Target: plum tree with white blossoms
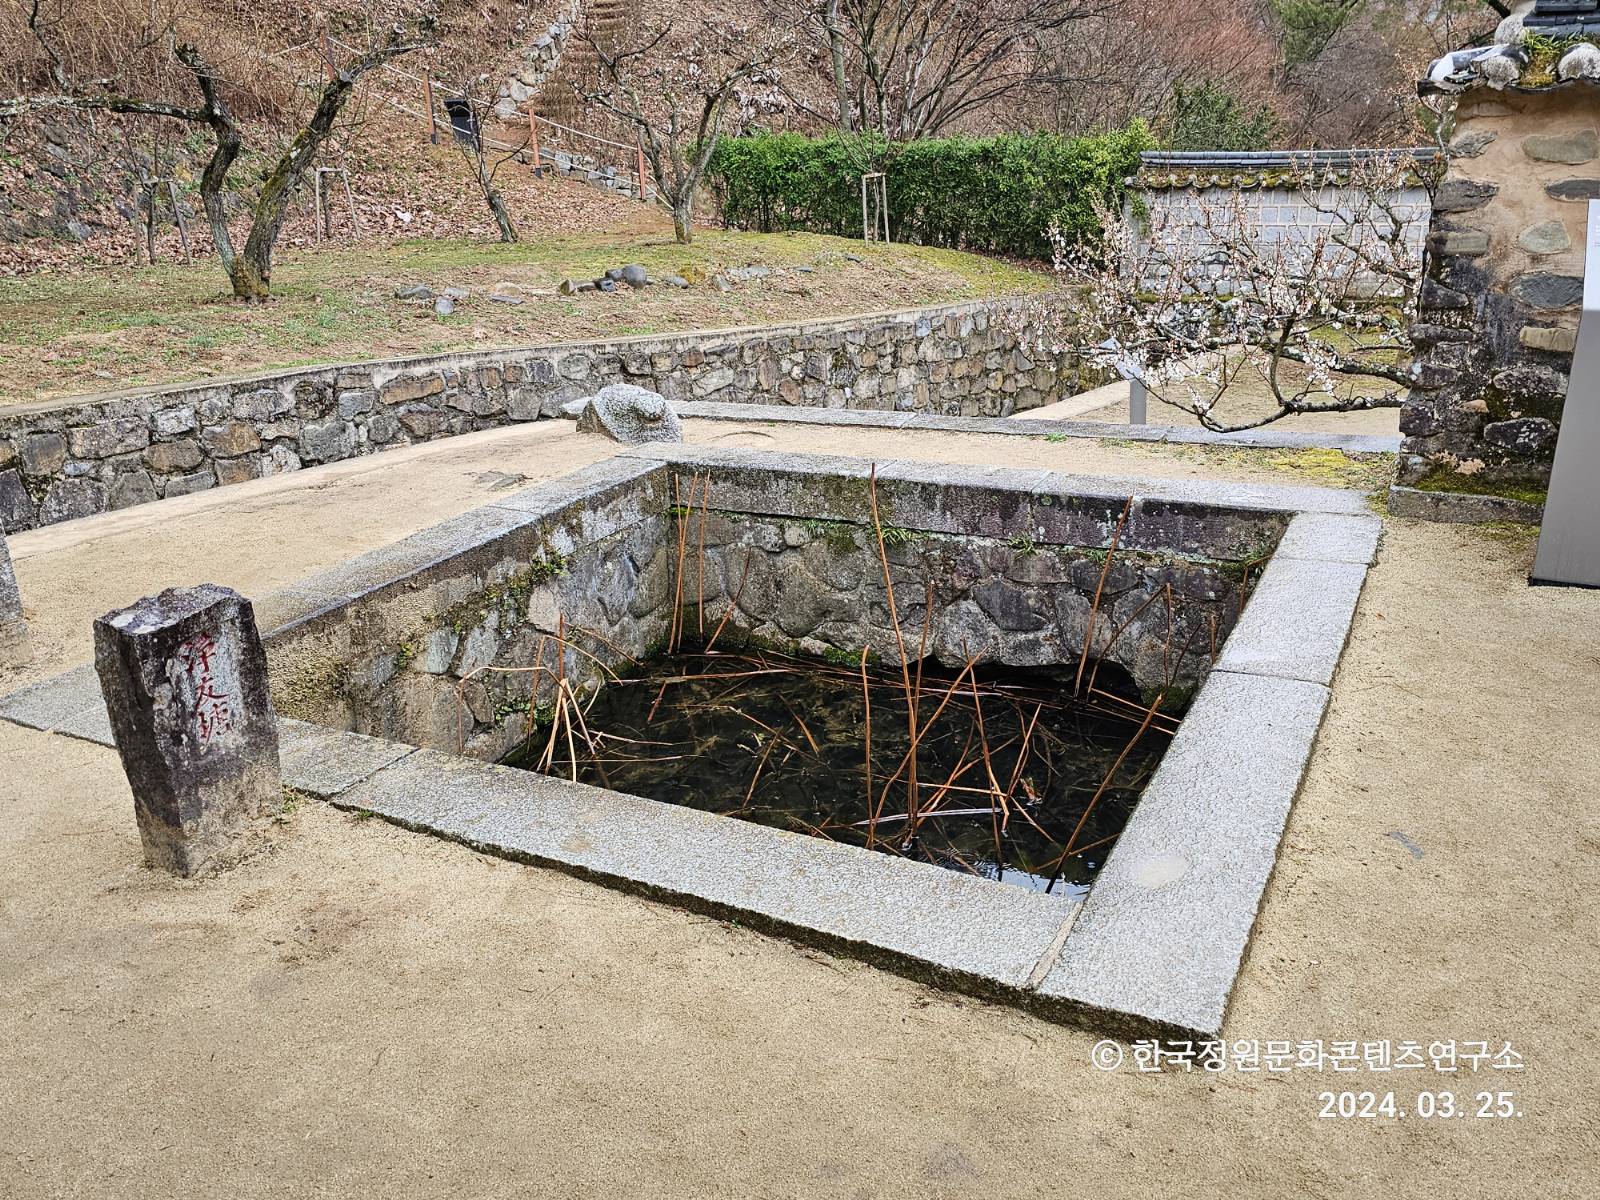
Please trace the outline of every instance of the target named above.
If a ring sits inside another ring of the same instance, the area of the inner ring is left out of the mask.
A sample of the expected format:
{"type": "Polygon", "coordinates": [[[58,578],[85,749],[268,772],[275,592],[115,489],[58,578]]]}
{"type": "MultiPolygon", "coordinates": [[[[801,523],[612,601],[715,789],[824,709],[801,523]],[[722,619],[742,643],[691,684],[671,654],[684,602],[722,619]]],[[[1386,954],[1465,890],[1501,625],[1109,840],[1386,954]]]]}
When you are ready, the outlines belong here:
{"type": "Polygon", "coordinates": [[[1037,302],[1027,314],[1032,340],[1042,351],[1076,351],[1087,361],[1144,382],[1149,395],[1218,432],[1239,432],[1296,415],[1401,407],[1412,376],[1410,329],[1423,273],[1416,207],[1408,197],[1431,169],[1402,153],[1353,164],[1336,176],[1306,164],[1271,178],[1272,187],[1287,189],[1316,219],[1265,230],[1253,214],[1248,191],[1216,188],[1193,192],[1189,202],[1158,206],[1149,213],[1100,211],[1104,235],[1098,244],[1071,246],[1052,231],[1063,298],[1037,302]],[[1227,404],[1230,395],[1250,405],[1227,404]]]}

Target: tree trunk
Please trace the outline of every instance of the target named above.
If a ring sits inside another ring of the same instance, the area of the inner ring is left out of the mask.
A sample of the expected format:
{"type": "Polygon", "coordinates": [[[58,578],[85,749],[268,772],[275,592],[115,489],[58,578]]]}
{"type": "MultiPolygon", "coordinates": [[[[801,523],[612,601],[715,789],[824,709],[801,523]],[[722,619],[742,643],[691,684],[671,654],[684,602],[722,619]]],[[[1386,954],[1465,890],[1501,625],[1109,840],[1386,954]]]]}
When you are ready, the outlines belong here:
{"type": "Polygon", "coordinates": [[[674,233],[677,243],[686,245],[692,243],[693,231],[693,194],[691,190],[673,206],[674,233]]]}
{"type": "Polygon", "coordinates": [[[499,231],[501,243],[511,244],[518,241],[518,234],[501,195],[495,188],[489,187],[485,192],[488,205],[495,218],[499,231]]]}
{"type": "Polygon", "coordinates": [[[832,74],[836,96],[839,129],[848,132],[852,130],[853,124],[846,73],[844,34],[839,22],[839,0],[828,0],[824,14],[824,23],[830,44],[832,74]]]}
{"type": "Polygon", "coordinates": [[[235,298],[242,301],[264,303],[270,298],[270,260],[264,264],[260,262],[248,243],[245,252],[237,256],[229,269],[229,276],[235,298]]]}
{"type": "Polygon", "coordinates": [[[250,230],[243,248],[229,273],[237,299],[264,303],[269,297],[273,249],[287,216],[288,190],[274,190],[270,179],[253,211],[250,230]]]}

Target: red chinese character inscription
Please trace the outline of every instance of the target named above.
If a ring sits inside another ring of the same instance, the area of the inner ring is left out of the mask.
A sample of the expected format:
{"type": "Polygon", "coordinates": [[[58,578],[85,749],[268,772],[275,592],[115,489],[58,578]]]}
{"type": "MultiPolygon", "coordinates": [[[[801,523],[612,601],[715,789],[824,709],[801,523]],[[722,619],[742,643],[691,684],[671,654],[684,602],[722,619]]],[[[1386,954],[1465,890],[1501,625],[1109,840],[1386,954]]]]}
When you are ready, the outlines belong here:
{"type": "Polygon", "coordinates": [[[217,640],[208,635],[200,635],[178,648],[177,659],[184,669],[193,689],[195,700],[194,724],[200,743],[206,745],[235,727],[236,717],[234,700],[223,691],[215,674],[215,661],[218,656],[217,640]]]}

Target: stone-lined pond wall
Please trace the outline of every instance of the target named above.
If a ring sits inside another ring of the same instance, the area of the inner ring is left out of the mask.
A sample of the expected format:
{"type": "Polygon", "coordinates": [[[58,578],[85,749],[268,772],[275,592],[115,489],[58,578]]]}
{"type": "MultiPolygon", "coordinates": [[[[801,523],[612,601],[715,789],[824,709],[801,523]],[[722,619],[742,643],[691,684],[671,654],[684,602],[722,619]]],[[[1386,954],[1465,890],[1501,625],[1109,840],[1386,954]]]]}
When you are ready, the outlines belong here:
{"type": "Polygon", "coordinates": [[[1550,91],[1474,89],[1456,103],[1449,170],[1436,195],[1415,338],[1420,368],[1401,413],[1402,451],[1390,508],[1404,515],[1467,519],[1537,519],[1548,481],[1565,398],[1582,300],[1587,199],[1600,198],[1600,93],[1585,82],[1550,91]]]}
{"type": "Polygon", "coordinates": [[[1001,416],[1046,404],[1101,380],[1069,354],[1035,359],[1022,348],[1012,320],[1017,302],[993,301],[783,326],[538,346],[306,369],[231,381],[166,387],[76,401],[0,408],[0,525],[12,532],[477,430],[554,416],[562,404],[619,381],[644,385],[672,399],[914,411],[948,415],[1001,416]]]}
{"type": "MultiPolygon", "coordinates": [[[[310,594],[349,596],[275,635],[268,644],[275,705],[286,715],[435,749],[496,760],[517,746],[552,700],[558,667],[580,695],[664,645],[676,603],[684,603],[686,630],[714,629],[735,597],[727,636],[854,663],[864,646],[885,661],[897,656],[871,519],[868,479],[858,461],[746,454],[709,468],[707,507],[689,499],[695,468],[618,458],[416,536],[303,584],[310,594]]],[[[1077,668],[1092,603],[1125,499],[1034,493],[988,471],[887,463],[878,491],[902,636],[913,654],[920,641],[929,578],[935,585],[929,652],[944,662],[1077,668]]],[[[1148,700],[1165,691],[1167,712],[1184,707],[1237,620],[1252,581],[1287,524],[1283,515],[1141,499],[1129,510],[1096,617],[1092,650],[1130,675],[1148,700]]]]}

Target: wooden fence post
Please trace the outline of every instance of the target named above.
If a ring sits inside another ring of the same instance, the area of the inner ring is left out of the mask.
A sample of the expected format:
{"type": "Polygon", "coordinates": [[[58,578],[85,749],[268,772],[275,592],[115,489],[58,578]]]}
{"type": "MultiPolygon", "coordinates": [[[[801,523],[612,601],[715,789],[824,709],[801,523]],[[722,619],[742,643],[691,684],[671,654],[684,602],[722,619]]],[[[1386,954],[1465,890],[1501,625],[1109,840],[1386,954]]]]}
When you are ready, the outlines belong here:
{"type": "Polygon", "coordinates": [[[541,171],[541,156],[537,116],[531,106],[529,110],[530,141],[532,169],[535,175],[539,175],[541,171]]]}
{"type": "Polygon", "coordinates": [[[438,144],[438,133],[435,112],[435,105],[431,73],[425,73],[423,78],[429,137],[430,143],[438,144]]]}
{"type": "Polygon", "coordinates": [[[638,182],[638,198],[641,203],[647,202],[645,177],[645,159],[642,147],[636,147],[636,166],[638,182]]]}

